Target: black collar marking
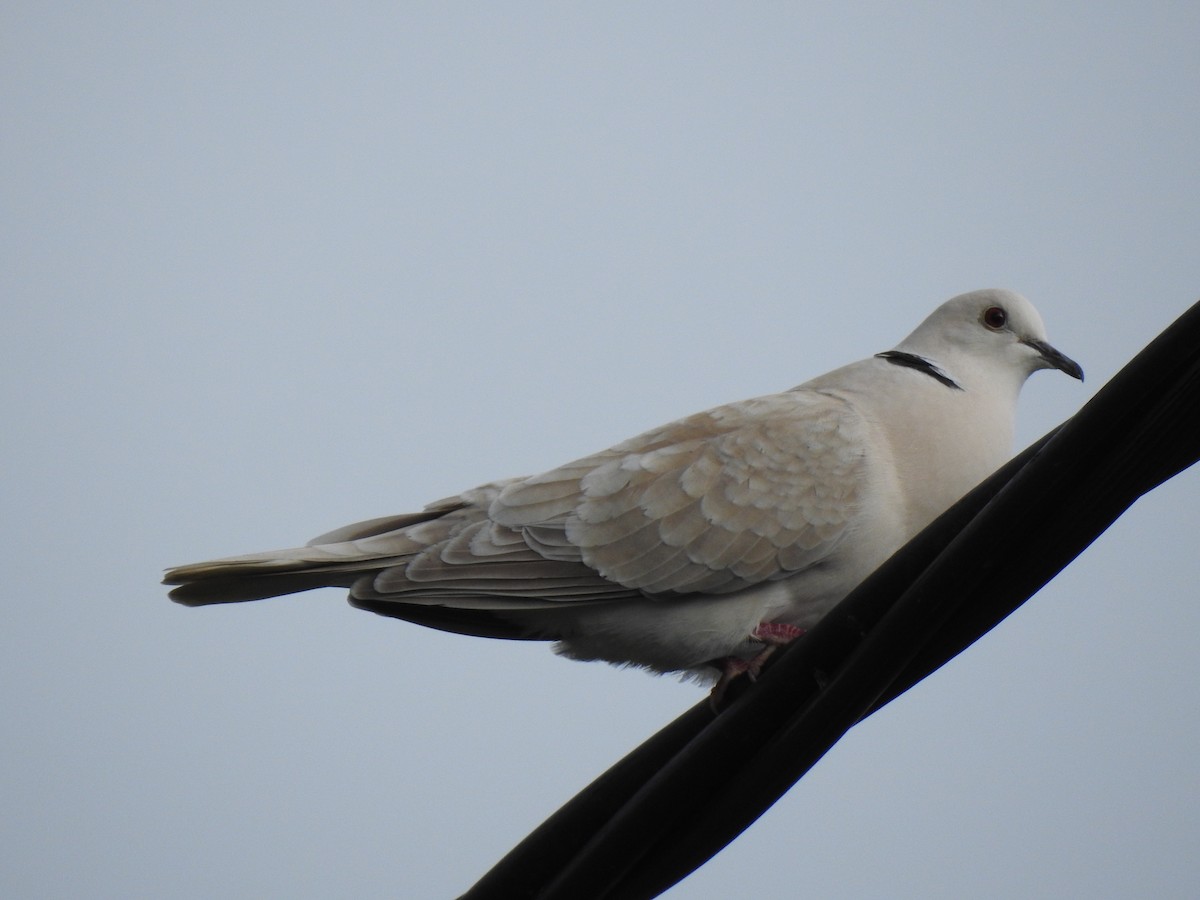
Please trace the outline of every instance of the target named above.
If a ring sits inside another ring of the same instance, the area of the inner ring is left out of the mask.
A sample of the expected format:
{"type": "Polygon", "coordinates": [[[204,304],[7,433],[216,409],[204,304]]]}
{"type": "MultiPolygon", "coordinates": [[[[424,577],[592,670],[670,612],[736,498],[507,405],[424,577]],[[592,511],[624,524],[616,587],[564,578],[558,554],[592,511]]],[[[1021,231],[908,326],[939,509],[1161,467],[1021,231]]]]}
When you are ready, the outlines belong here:
{"type": "Polygon", "coordinates": [[[893,364],[914,369],[930,376],[940,383],[954,390],[963,390],[963,388],[933,363],[929,360],[914,354],[896,350],[891,350],[876,354],[876,358],[882,358],[893,364]]]}

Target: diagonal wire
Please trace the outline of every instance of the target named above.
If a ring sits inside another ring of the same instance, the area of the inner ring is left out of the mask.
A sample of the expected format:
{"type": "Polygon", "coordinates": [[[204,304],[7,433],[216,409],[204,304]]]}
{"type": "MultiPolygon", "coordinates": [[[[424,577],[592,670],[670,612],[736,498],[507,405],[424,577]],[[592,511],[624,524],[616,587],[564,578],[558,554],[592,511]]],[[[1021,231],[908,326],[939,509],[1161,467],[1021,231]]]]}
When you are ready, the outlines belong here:
{"type": "Polygon", "coordinates": [[[1058,572],[1140,496],[1200,458],[1200,307],[1198,303],[1145,349],[1064,426],[1032,446],[963,499],[896,554],[775,662],[752,689],[731,692],[732,704],[714,719],[704,703],[684,714],[601,776],[524,840],[464,895],[464,900],[529,897],[544,900],[629,899],[654,897],[704,863],[763,813],[854,724],[935,670],[1007,616],[1058,572]]]}

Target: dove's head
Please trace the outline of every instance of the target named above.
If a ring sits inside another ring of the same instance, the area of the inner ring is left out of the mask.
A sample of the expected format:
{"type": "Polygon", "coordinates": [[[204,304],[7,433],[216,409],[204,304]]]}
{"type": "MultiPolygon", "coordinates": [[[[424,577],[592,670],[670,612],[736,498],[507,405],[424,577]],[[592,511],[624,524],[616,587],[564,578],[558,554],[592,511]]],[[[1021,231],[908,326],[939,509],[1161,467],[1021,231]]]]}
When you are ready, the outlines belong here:
{"type": "Polygon", "coordinates": [[[898,350],[918,355],[935,363],[963,387],[982,380],[1007,382],[1019,388],[1030,374],[1040,369],[1056,368],[1079,380],[1083,379],[1083,368],[1048,343],[1041,317],[1030,302],[1014,291],[987,289],[959,295],[941,305],[898,346],[898,350]]]}

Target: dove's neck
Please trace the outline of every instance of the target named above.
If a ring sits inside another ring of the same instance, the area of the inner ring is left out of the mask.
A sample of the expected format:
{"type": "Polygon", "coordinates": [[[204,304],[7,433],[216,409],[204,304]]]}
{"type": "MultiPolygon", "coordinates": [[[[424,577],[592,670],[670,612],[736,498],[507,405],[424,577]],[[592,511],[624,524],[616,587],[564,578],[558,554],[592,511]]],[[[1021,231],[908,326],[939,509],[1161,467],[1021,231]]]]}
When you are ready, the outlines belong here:
{"type": "Polygon", "coordinates": [[[957,354],[942,352],[936,357],[902,345],[804,385],[842,399],[858,411],[876,434],[872,446],[888,448],[878,477],[895,480],[890,487],[910,535],[917,531],[1005,461],[1011,455],[1018,383],[986,362],[962,358],[957,354]]]}
{"type": "Polygon", "coordinates": [[[979,401],[1005,403],[1015,407],[1021,388],[1030,372],[1005,355],[982,352],[977,348],[963,347],[944,341],[933,341],[926,339],[918,332],[911,335],[894,349],[877,355],[895,364],[912,366],[947,386],[952,382],[954,387],[974,395],[979,401]]]}
{"type": "Polygon", "coordinates": [[[897,349],[876,354],[877,358],[883,359],[895,365],[912,369],[928,376],[944,386],[956,390],[963,390],[961,386],[935,363],[931,360],[918,354],[897,349]]]}

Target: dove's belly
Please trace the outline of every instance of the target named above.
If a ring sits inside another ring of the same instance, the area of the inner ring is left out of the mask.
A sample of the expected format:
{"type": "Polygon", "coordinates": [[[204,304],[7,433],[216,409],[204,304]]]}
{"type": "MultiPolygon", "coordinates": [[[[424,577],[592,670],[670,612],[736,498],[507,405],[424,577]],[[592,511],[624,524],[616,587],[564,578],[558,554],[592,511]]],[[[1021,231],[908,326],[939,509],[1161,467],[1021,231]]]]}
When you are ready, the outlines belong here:
{"type": "Polygon", "coordinates": [[[872,519],[854,523],[844,541],[819,562],[787,578],[763,583],[732,593],[618,601],[580,607],[568,616],[560,614],[548,630],[558,639],[555,651],[578,660],[603,660],[615,664],[642,667],[659,672],[685,671],[702,678],[714,677],[720,673],[712,664],[731,656],[753,657],[764,645],[749,636],[760,623],[779,622],[808,630],[910,536],[897,515],[878,515],[872,519]]]}
{"type": "Polygon", "coordinates": [[[807,591],[798,599],[795,581],[768,582],[733,594],[622,601],[576,610],[566,628],[558,618],[560,638],[554,650],[572,659],[605,661],[616,664],[642,667],[658,672],[684,671],[705,678],[720,674],[711,664],[730,656],[752,657],[764,646],[748,636],[762,622],[784,622],[804,628],[810,627],[848,592],[844,581],[833,590],[807,591]]]}

